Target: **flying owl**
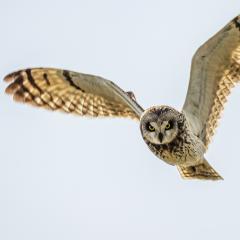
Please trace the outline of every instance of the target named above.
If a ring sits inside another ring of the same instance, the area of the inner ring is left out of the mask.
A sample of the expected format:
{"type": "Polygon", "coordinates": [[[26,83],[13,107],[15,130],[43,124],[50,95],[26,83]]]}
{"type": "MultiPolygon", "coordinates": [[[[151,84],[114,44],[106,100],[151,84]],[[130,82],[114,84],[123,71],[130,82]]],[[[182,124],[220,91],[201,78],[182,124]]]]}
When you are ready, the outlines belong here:
{"type": "Polygon", "coordinates": [[[197,50],[192,60],[190,80],[186,98],[182,111],[163,105],[151,107],[145,110],[138,104],[133,93],[124,91],[114,83],[101,77],[65,70],[49,68],[34,68],[17,71],[6,76],[5,81],[10,83],[6,89],[6,93],[13,95],[14,100],[32,104],[39,107],[43,107],[52,110],[61,110],[68,113],[74,113],[82,116],[101,117],[126,117],[138,120],[140,124],[140,130],[143,138],[151,151],[159,158],[171,165],[177,166],[177,168],[184,179],[195,179],[218,180],[223,179],[205,159],[204,155],[216,128],[219,118],[231,89],[240,79],[240,15],[235,18],[197,50]]]}

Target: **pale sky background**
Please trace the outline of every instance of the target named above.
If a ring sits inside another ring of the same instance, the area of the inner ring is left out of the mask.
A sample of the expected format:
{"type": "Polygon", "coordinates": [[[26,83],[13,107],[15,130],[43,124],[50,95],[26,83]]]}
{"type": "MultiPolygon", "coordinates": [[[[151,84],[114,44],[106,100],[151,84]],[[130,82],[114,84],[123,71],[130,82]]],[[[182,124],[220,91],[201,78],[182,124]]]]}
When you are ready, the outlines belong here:
{"type": "MultiPolygon", "coordinates": [[[[138,123],[130,120],[122,119],[100,119],[91,120],[55,112],[50,112],[15,103],[4,92],[6,84],[0,81],[0,240],[75,240],[79,239],[88,240],[100,239],[109,240],[141,240],[152,239],[177,240],[240,239],[240,159],[239,155],[240,117],[240,87],[234,88],[215,137],[205,157],[226,180],[217,182],[185,181],[181,179],[175,167],[170,166],[155,157],[148,149],[141,137],[138,123]]],[[[9,72],[27,67],[42,66],[55,67],[100,75],[115,82],[124,89],[134,91],[139,102],[145,108],[153,105],[166,104],[180,109],[184,101],[188,83],[191,58],[197,48],[233,18],[240,13],[240,0],[162,1],[152,0],[140,1],[112,1],[108,0],[64,1],[24,1],[0,0],[0,72],[1,80],[9,72]]]]}

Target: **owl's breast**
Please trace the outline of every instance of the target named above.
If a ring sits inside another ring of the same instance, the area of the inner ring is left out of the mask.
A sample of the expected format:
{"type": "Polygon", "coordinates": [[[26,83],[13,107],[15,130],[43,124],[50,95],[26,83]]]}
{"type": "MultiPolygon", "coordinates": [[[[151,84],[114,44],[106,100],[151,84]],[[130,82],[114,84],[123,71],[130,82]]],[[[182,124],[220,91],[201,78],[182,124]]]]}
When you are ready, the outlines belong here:
{"type": "Polygon", "coordinates": [[[164,144],[156,145],[158,144],[153,144],[147,141],[145,141],[152,152],[159,158],[167,163],[171,165],[181,165],[191,161],[196,158],[195,155],[194,147],[192,143],[192,141],[185,141],[181,138],[180,140],[180,138],[168,144],[164,144]]]}
{"type": "Polygon", "coordinates": [[[156,145],[151,143],[147,143],[151,151],[159,158],[167,163],[171,165],[177,165],[183,163],[185,158],[184,157],[184,152],[183,147],[178,146],[174,147],[168,145],[170,144],[158,145],[156,145]]]}

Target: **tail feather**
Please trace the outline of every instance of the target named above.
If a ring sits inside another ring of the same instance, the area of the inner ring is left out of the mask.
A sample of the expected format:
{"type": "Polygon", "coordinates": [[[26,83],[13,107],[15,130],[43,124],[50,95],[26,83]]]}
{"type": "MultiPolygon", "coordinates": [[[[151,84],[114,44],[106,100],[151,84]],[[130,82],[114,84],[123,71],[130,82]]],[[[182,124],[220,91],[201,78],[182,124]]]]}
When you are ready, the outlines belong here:
{"type": "Polygon", "coordinates": [[[223,179],[213,168],[205,159],[204,162],[200,164],[193,166],[184,167],[182,166],[177,166],[181,176],[182,176],[183,179],[192,179],[211,180],[223,180],[223,179]]]}

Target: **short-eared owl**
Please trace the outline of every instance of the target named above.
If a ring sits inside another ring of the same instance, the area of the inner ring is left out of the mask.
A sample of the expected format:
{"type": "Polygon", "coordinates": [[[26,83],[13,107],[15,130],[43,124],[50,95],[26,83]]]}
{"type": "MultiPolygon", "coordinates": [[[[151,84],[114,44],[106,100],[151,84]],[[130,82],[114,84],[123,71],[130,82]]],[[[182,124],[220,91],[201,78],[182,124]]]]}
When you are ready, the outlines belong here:
{"type": "Polygon", "coordinates": [[[129,117],[140,121],[140,129],[144,140],[148,146],[155,155],[169,164],[177,166],[182,177],[186,179],[206,179],[215,180],[222,179],[220,175],[211,167],[204,157],[205,152],[217,126],[217,123],[231,89],[240,79],[240,16],[237,16],[220,31],[198,49],[193,58],[192,63],[190,81],[186,98],[182,111],[180,112],[168,106],[157,106],[144,110],[137,102],[133,93],[124,91],[112,82],[101,77],[64,70],[49,68],[36,68],[21,70],[10,74],[5,77],[5,81],[10,83],[5,92],[13,95],[14,100],[20,101],[32,104],[36,106],[43,107],[53,110],[61,110],[68,113],[74,113],[80,115],[96,117],[106,116],[129,117]]]}

